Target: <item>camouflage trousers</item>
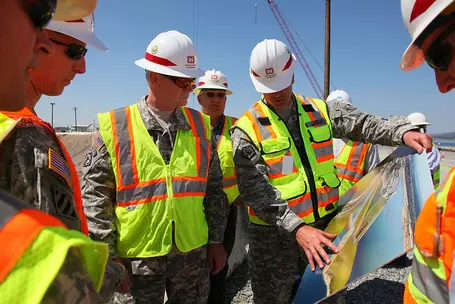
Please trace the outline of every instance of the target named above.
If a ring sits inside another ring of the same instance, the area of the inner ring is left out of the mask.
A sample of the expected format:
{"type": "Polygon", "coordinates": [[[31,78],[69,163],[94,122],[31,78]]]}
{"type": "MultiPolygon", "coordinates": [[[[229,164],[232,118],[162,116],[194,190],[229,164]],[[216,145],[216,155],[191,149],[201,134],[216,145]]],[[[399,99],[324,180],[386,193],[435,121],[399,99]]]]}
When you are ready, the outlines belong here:
{"type": "Polygon", "coordinates": [[[195,304],[206,303],[208,298],[210,286],[209,274],[207,266],[207,246],[205,245],[186,253],[180,252],[175,245],[166,256],[152,258],[140,259],[122,259],[129,273],[132,284],[131,294],[122,294],[116,293],[114,299],[113,303],[134,303],[163,304],[165,291],[169,300],[165,303],[172,304],[176,303],[189,304],[195,304]]]}
{"type": "MultiPolygon", "coordinates": [[[[296,274],[302,273],[308,264],[304,251],[301,249],[293,235],[283,232],[279,232],[276,227],[256,225],[250,223],[248,230],[249,244],[248,259],[254,303],[257,304],[266,304],[270,303],[279,304],[288,304],[291,300],[291,294],[296,278],[296,274]]],[[[344,294],[340,297],[335,296],[324,303],[344,303],[344,294]]]]}

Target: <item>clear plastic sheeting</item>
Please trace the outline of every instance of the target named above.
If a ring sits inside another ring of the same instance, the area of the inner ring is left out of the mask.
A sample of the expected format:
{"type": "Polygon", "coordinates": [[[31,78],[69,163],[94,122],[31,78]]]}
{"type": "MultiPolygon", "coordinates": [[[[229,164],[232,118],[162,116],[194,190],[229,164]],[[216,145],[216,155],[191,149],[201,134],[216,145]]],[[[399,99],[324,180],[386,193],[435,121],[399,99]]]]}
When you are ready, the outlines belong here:
{"type": "Polygon", "coordinates": [[[412,235],[417,217],[421,210],[425,201],[433,191],[431,176],[428,167],[425,152],[420,156],[412,149],[405,147],[400,147],[391,154],[340,198],[339,205],[339,212],[329,224],[325,231],[338,235],[334,242],[340,249],[339,253],[331,255],[332,262],[321,271],[318,267],[314,274],[308,266],[293,303],[315,303],[342,290],[349,284],[409,251],[413,247],[412,235]]]}

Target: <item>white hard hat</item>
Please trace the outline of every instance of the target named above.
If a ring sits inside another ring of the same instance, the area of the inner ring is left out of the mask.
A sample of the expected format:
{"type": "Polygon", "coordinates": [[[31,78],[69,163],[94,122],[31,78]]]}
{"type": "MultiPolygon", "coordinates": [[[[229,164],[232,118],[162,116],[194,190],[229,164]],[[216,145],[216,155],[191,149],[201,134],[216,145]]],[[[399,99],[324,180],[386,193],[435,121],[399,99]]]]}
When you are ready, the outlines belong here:
{"type": "Polygon", "coordinates": [[[274,39],[266,39],[256,45],[251,54],[250,61],[250,76],[257,91],[261,93],[272,93],[280,91],[288,87],[292,84],[296,59],[287,46],[281,41],[274,39]]]}
{"type": "Polygon", "coordinates": [[[418,126],[426,125],[430,125],[432,124],[426,121],[426,117],[421,113],[417,112],[413,113],[412,113],[407,116],[408,119],[413,125],[418,126]]]}
{"type": "Polygon", "coordinates": [[[402,57],[401,64],[401,68],[404,70],[411,70],[416,68],[425,62],[423,53],[414,43],[427,27],[431,24],[433,20],[444,12],[455,0],[430,0],[426,1],[422,0],[401,0],[401,9],[403,21],[412,39],[412,41],[402,57]]]}
{"type": "Polygon", "coordinates": [[[144,58],[136,61],[136,65],[147,70],[166,75],[187,78],[196,78],[204,75],[204,73],[198,66],[198,58],[196,49],[189,37],[177,31],[173,30],[161,33],[151,41],[147,48],[144,58]]]}
{"type": "Polygon", "coordinates": [[[332,92],[331,92],[327,98],[327,102],[333,101],[344,102],[342,103],[352,104],[350,96],[346,92],[342,90],[337,89],[332,92]]]}
{"type": "Polygon", "coordinates": [[[52,20],[47,27],[47,29],[67,35],[86,43],[91,46],[103,51],[107,51],[108,49],[96,36],[94,33],[94,26],[95,20],[93,14],[90,15],[81,19],[69,21],[56,21],[52,20]]]}
{"type": "Polygon", "coordinates": [[[226,95],[231,95],[232,91],[228,89],[228,84],[227,79],[225,75],[219,71],[211,70],[205,71],[205,75],[200,78],[197,85],[199,85],[192,91],[196,94],[199,94],[203,89],[207,89],[224,90],[226,93],[226,95]]]}
{"type": "Polygon", "coordinates": [[[97,0],[57,0],[57,4],[55,13],[52,20],[61,20],[59,21],[68,20],[73,20],[82,18],[89,15],[95,11],[97,4],[97,0]]]}

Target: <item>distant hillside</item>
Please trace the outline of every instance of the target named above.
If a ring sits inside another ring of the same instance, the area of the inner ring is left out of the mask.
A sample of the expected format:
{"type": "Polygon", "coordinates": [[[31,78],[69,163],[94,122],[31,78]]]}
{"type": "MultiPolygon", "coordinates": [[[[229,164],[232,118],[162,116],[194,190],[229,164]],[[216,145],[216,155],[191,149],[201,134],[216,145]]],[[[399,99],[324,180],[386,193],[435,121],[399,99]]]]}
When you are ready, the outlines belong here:
{"type": "Polygon", "coordinates": [[[447,133],[431,134],[434,139],[455,139],[455,132],[445,132],[447,133]]]}

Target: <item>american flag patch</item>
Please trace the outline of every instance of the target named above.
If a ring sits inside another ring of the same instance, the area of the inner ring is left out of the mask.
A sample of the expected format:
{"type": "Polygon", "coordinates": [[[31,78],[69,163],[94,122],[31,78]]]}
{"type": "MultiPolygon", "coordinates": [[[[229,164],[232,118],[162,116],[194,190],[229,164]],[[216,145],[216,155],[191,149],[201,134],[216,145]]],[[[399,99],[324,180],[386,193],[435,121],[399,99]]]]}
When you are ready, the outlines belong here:
{"type": "Polygon", "coordinates": [[[104,146],[104,142],[99,132],[96,132],[94,136],[92,138],[92,143],[94,147],[98,150],[100,149],[103,144],[104,146]]]}
{"type": "Polygon", "coordinates": [[[65,159],[52,149],[48,149],[48,157],[49,169],[53,171],[62,177],[67,183],[70,187],[72,187],[71,178],[71,172],[65,159]]]}

